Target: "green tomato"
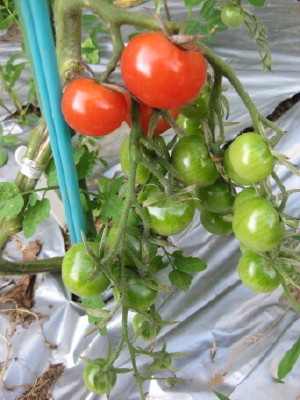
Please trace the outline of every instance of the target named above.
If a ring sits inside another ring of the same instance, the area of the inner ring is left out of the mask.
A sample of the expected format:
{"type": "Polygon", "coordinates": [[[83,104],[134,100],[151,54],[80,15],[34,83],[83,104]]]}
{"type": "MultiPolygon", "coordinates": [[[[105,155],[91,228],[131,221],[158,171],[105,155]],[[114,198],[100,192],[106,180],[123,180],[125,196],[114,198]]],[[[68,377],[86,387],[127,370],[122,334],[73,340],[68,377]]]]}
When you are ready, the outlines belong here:
{"type": "MultiPolygon", "coordinates": [[[[184,230],[193,220],[195,209],[194,200],[183,201],[191,196],[187,194],[186,195],[181,195],[177,200],[164,200],[158,201],[151,205],[144,207],[144,209],[150,221],[152,230],[159,235],[165,236],[169,236],[177,234],[184,230]]],[[[138,200],[141,202],[153,199],[153,198],[164,194],[157,186],[148,186],[139,193],[138,200]]]]}
{"type": "Polygon", "coordinates": [[[208,118],[209,110],[209,104],[210,94],[211,90],[208,84],[206,84],[201,91],[197,98],[192,101],[192,106],[190,105],[185,105],[181,107],[181,114],[182,114],[189,119],[190,119],[194,120],[198,122],[198,124],[201,119],[206,119],[208,118]]]}
{"type": "Polygon", "coordinates": [[[221,179],[219,179],[211,186],[204,188],[197,188],[196,190],[197,196],[200,200],[203,207],[208,211],[219,214],[227,214],[231,211],[235,197],[232,195],[231,190],[229,185],[221,179]]]}
{"type": "MultiPolygon", "coordinates": [[[[146,340],[150,340],[151,338],[151,329],[154,329],[154,336],[156,337],[159,333],[161,331],[161,327],[160,325],[156,325],[155,327],[150,325],[150,323],[144,316],[140,314],[136,314],[134,318],[132,323],[134,331],[137,332],[142,327],[141,331],[139,335],[142,339],[146,340]]],[[[156,318],[160,321],[162,321],[162,319],[158,313],[155,313],[156,318]]]]}
{"type": "Polygon", "coordinates": [[[275,163],[267,142],[262,136],[255,133],[245,133],[234,140],[224,153],[223,163],[225,170],[229,177],[231,179],[239,185],[249,185],[262,180],[272,173],[275,163]]]}
{"type": "Polygon", "coordinates": [[[232,215],[228,214],[229,215],[219,215],[205,210],[201,212],[200,216],[200,220],[204,228],[209,232],[216,235],[228,235],[233,232],[232,231],[232,215]]]}
{"type": "MultiPolygon", "coordinates": [[[[99,294],[106,290],[110,283],[110,281],[105,276],[105,275],[99,272],[98,277],[93,281],[87,281],[95,270],[96,266],[91,258],[86,251],[83,243],[77,243],[68,250],[64,257],[62,264],[62,278],[65,286],[73,293],[81,297],[91,297],[99,294]]],[[[99,243],[88,242],[88,244],[96,255],[99,254],[99,243]]]]}
{"type": "Polygon", "coordinates": [[[221,11],[221,19],[225,26],[232,27],[232,28],[237,27],[238,27],[244,22],[245,18],[245,14],[242,8],[239,7],[234,5],[226,5],[221,11]]]}
{"type": "Polygon", "coordinates": [[[254,197],[260,197],[257,193],[254,187],[250,187],[241,191],[236,197],[234,201],[233,208],[233,212],[235,212],[239,206],[245,202],[247,200],[254,197]]]}
{"type": "MultiPolygon", "coordinates": [[[[127,136],[122,142],[119,155],[122,169],[124,173],[124,174],[128,176],[129,172],[130,159],[129,154],[129,136],[127,136]]],[[[148,181],[150,176],[150,172],[144,165],[140,164],[138,164],[136,171],[136,183],[139,184],[146,184],[148,181]]]]}
{"type": "Polygon", "coordinates": [[[116,374],[114,371],[102,372],[101,369],[107,360],[101,359],[96,359],[87,364],[84,371],[83,376],[84,382],[87,387],[91,392],[99,394],[105,394],[110,392],[116,382],[116,374]]]}
{"type": "Polygon", "coordinates": [[[175,145],[172,151],[171,158],[171,163],[181,177],[181,182],[187,185],[199,184],[199,187],[204,187],[212,185],[215,182],[219,175],[214,162],[210,157],[206,146],[202,139],[198,136],[193,135],[181,138],[175,145]]]}
{"type": "MultiPolygon", "coordinates": [[[[178,117],[177,122],[178,126],[189,136],[194,135],[198,136],[202,138],[205,140],[202,129],[202,125],[201,122],[195,120],[190,118],[187,118],[184,114],[180,113],[178,117]]],[[[184,135],[180,135],[181,138],[184,135]]]]}
{"type": "Polygon", "coordinates": [[[265,2],[265,0],[248,0],[249,3],[257,7],[263,7],[265,2]]]}
{"type": "MultiPolygon", "coordinates": [[[[126,290],[126,298],[128,307],[140,312],[144,312],[153,304],[156,299],[157,295],[157,291],[143,284],[143,279],[138,276],[132,269],[126,268],[125,272],[127,285],[126,290]]],[[[120,278],[119,267],[117,266],[113,266],[112,271],[113,275],[118,279],[120,278]]],[[[113,292],[115,299],[118,300],[119,294],[116,289],[113,292]]]]}
{"type": "Polygon", "coordinates": [[[270,251],[280,245],[284,238],[284,226],[277,211],[269,200],[259,197],[254,197],[243,202],[235,211],[233,218],[233,230],[238,240],[247,248],[255,252],[263,252],[270,251]]]}
{"type": "Polygon", "coordinates": [[[256,292],[264,293],[271,292],[279,286],[280,282],[280,276],[276,270],[271,266],[267,264],[267,260],[263,257],[251,251],[245,251],[239,261],[238,266],[238,273],[241,280],[245,285],[251,289],[256,292]]]}

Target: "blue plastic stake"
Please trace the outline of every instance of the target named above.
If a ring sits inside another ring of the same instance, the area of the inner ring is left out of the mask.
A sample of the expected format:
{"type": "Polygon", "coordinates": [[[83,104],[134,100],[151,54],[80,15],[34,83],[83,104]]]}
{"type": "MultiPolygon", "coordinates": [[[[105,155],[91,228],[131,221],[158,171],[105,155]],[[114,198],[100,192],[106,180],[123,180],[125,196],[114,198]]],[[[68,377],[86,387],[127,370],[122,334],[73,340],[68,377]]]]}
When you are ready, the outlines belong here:
{"type": "Polygon", "coordinates": [[[63,203],[72,244],[82,242],[81,231],[86,232],[85,221],[83,213],[78,184],[78,180],[73,158],[71,140],[69,129],[63,118],[61,110],[61,98],[62,92],[54,43],[49,14],[48,0],[17,0],[19,8],[23,32],[26,38],[36,82],[38,88],[41,106],[48,128],[52,151],[58,175],[59,184],[62,196],[63,203]]]}

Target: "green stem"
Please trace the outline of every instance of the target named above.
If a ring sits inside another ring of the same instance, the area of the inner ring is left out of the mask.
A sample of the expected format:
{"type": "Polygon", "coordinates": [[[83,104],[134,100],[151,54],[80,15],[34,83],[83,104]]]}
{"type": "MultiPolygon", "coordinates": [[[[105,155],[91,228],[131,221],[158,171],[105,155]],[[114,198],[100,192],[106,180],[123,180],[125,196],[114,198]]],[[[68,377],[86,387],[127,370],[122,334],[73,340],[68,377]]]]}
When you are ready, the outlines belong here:
{"type": "Polygon", "coordinates": [[[295,300],[291,294],[288,286],[285,282],[284,279],[281,279],[281,283],[283,287],[285,293],[292,306],[299,312],[300,312],[300,306],[295,300]]]}
{"type": "Polygon", "coordinates": [[[11,88],[7,82],[3,73],[1,69],[0,70],[0,79],[2,83],[3,87],[7,93],[10,97],[19,114],[22,115],[22,105],[19,99],[16,95],[15,91],[11,88]]]}
{"type": "Polygon", "coordinates": [[[120,27],[117,25],[113,23],[108,22],[107,25],[113,47],[113,54],[111,59],[107,65],[106,71],[102,74],[100,80],[102,81],[106,81],[111,73],[114,71],[121,56],[124,46],[123,40],[121,34],[120,27]]]}
{"type": "Polygon", "coordinates": [[[50,258],[42,260],[26,261],[10,261],[3,259],[0,260],[0,276],[23,275],[33,274],[47,272],[60,272],[62,263],[63,257],[53,257],[55,258],[50,258]]]}
{"type": "MultiPolygon", "coordinates": [[[[220,97],[222,89],[222,75],[219,70],[218,68],[214,68],[214,80],[211,92],[209,103],[209,107],[208,124],[210,129],[211,135],[211,141],[214,142],[216,137],[215,134],[215,114],[217,114],[217,110],[220,110],[220,97]]],[[[212,143],[207,143],[210,149],[212,143]]]]}

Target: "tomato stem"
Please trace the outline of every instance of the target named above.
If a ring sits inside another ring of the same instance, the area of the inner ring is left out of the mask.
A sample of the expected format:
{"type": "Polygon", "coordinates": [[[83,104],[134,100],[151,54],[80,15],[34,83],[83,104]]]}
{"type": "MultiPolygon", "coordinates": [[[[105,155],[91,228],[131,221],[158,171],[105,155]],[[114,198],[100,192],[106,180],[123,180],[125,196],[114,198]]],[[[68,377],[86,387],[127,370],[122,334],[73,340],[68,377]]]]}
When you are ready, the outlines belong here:
{"type": "Polygon", "coordinates": [[[54,257],[48,259],[29,261],[10,261],[3,259],[0,260],[0,276],[22,275],[42,273],[45,272],[57,272],[61,271],[61,268],[63,257],[54,257]]]}

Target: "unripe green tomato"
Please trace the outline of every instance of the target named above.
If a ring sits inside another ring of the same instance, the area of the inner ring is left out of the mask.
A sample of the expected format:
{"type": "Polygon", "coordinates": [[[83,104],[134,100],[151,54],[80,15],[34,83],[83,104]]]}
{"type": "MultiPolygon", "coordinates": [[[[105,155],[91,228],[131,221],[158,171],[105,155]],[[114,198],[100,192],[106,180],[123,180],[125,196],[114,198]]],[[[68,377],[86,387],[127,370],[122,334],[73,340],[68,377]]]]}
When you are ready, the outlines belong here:
{"type": "MultiPolygon", "coordinates": [[[[198,136],[202,138],[205,140],[202,129],[202,125],[201,122],[188,118],[181,113],[178,118],[177,121],[178,126],[189,136],[194,135],[198,136]]],[[[180,135],[181,138],[184,135],[180,135]]]]}
{"type": "Polygon", "coordinates": [[[225,215],[221,215],[207,211],[206,210],[201,212],[200,216],[200,220],[204,228],[209,232],[216,235],[228,235],[232,233],[232,215],[230,214],[225,215]]]}
{"type": "Polygon", "coordinates": [[[233,208],[233,212],[235,212],[239,206],[245,202],[247,200],[254,197],[260,197],[257,193],[254,187],[250,187],[241,191],[236,197],[234,201],[233,208]]]}
{"type": "MultiPolygon", "coordinates": [[[[127,136],[122,142],[119,155],[122,169],[124,173],[124,174],[128,176],[129,172],[130,159],[129,154],[129,136],[127,136]]],[[[140,164],[137,165],[136,174],[136,183],[139,184],[146,184],[150,176],[150,172],[144,165],[140,164]]]]}
{"type": "Polygon", "coordinates": [[[200,137],[194,135],[181,138],[175,145],[173,148],[171,156],[171,163],[181,177],[181,182],[187,185],[199,184],[199,187],[205,187],[213,184],[219,176],[219,174],[213,161],[209,155],[206,145],[200,137]]]}
{"type": "Polygon", "coordinates": [[[197,98],[192,101],[192,105],[187,104],[181,107],[181,113],[186,117],[190,119],[194,120],[198,122],[198,124],[201,119],[206,119],[208,118],[209,110],[209,102],[211,90],[208,84],[205,84],[205,85],[201,91],[197,98]]]}
{"type": "Polygon", "coordinates": [[[232,28],[237,27],[238,27],[244,22],[245,18],[245,14],[243,10],[239,7],[234,5],[226,5],[221,11],[221,19],[225,26],[232,27],[232,28]]]}
{"type": "Polygon", "coordinates": [[[92,361],[94,362],[90,362],[86,365],[83,376],[84,382],[87,387],[91,392],[99,394],[104,394],[111,391],[116,382],[116,373],[113,371],[103,373],[101,370],[101,366],[105,365],[106,360],[102,359],[96,359],[92,361]],[[107,379],[106,381],[105,374],[107,379]]]}
{"type": "Polygon", "coordinates": [[[263,252],[270,251],[280,245],[284,238],[285,229],[278,212],[269,200],[259,197],[253,197],[243,202],[235,211],[233,218],[233,230],[238,240],[247,248],[255,252],[263,252]]]}
{"type": "Polygon", "coordinates": [[[227,214],[231,211],[235,197],[232,195],[231,190],[229,185],[221,179],[219,179],[212,185],[208,187],[202,188],[196,188],[197,197],[199,198],[203,207],[208,211],[219,214],[227,214]]]}
{"type": "MultiPolygon", "coordinates": [[[[150,332],[151,327],[150,324],[143,315],[139,314],[136,314],[134,318],[132,323],[134,331],[137,332],[141,327],[144,322],[144,324],[143,328],[141,331],[139,335],[142,339],[146,340],[150,340],[151,338],[151,330],[150,332]]],[[[157,325],[155,328],[155,336],[157,336],[161,330],[161,326],[157,325]]],[[[162,318],[158,315],[160,314],[156,313],[156,316],[161,322],[162,318]]]]}
{"type": "MultiPolygon", "coordinates": [[[[143,284],[143,282],[133,270],[129,268],[126,268],[125,273],[127,286],[126,287],[126,296],[129,308],[142,312],[146,311],[152,305],[156,299],[157,295],[157,291],[143,284]]],[[[112,272],[115,278],[119,279],[120,275],[118,266],[113,266],[112,272]]],[[[119,294],[115,287],[113,294],[117,302],[119,294]]]]}
{"type": "Polygon", "coordinates": [[[280,276],[276,270],[272,266],[268,265],[266,259],[259,255],[254,252],[248,250],[244,252],[238,263],[238,273],[241,280],[245,285],[251,289],[256,292],[265,293],[270,292],[274,290],[279,286],[280,282],[280,276]]]}
{"type": "MultiPolygon", "coordinates": [[[[62,264],[62,278],[65,285],[71,292],[81,297],[91,297],[99,294],[106,290],[110,283],[110,282],[101,271],[94,281],[87,281],[95,270],[96,266],[94,262],[86,251],[83,243],[77,243],[68,250],[64,257],[62,264]]],[[[88,244],[95,254],[99,254],[99,243],[88,242],[88,244]]]]}
{"type": "MultiPolygon", "coordinates": [[[[191,196],[187,194],[181,196],[175,200],[171,200],[167,199],[155,202],[154,204],[144,207],[145,212],[148,216],[153,231],[159,235],[166,236],[176,235],[185,229],[193,220],[195,209],[194,200],[183,201],[191,196]]],[[[156,186],[151,185],[144,188],[139,194],[138,199],[141,202],[145,201],[163,194],[163,192],[156,186]]]]}
{"type": "Polygon", "coordinates": [[[230,179],[240,185],[249,185],[261,181],[271,174],[274,168],[275,162],[270,150],[267,142],[262,136],[255,133],[245,133],[234,140],[226,150],[224,154],[223,161],[224,168],[230,179]]]}

